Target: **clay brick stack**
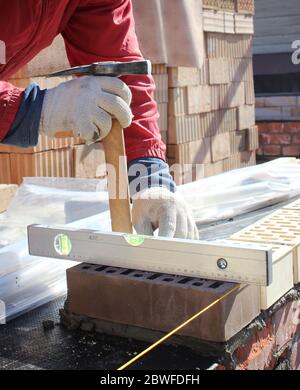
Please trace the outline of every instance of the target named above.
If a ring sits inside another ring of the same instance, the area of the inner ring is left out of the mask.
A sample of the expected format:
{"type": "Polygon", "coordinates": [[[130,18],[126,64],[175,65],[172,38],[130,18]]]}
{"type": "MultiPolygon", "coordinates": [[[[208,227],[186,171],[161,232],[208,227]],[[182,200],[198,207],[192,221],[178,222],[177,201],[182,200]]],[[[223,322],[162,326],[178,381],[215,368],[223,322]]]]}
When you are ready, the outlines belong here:
{"type": "Polygon", "coordinates": [[[156,66],[155,63],[152,67],[152,72],[156,87],[155,94],[155,99],[157,103],[158,109],[160,116],[159,121],[159,125],[161,133],[162,138],[165,143],[167,143],[168,121],[168,69],[166,66],[158,64],[156,66]]]}
{"type": "Polygon", "coordinates": [[[252,63],[253,1],[226,1],[210,0],[204,2],[204,9],[203,13],[205,41],[205,60],[201,69],[193,68],[169,68],[169,116],[168,139],[168,156],[170,164],[179,164],[181,170],[176,177],[178,183],[184,182],[221,173],[233,169],[255,164],[255,151],[258,147],[258,137],[255,125],[254,92],[252,63]]]}

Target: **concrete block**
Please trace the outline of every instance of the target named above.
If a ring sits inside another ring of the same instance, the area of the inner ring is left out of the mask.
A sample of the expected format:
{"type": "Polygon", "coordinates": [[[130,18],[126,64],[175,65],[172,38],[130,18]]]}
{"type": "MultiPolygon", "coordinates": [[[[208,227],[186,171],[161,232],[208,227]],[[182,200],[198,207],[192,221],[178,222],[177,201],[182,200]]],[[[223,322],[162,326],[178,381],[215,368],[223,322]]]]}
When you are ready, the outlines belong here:
{"type": "Polygon", "coordinates": [[[219,134],[215,136],[211,137],[211,145],[212,161],[214,162],[225,159],[226,158],[230,156],[230,135],[229,133],[225,133],[223,134],[219,134]]]}
{"type": "MultiPolygon", "coordinates": [[[[67,270],[68,298],[70,312],[76,314],[99,320],[109,321],[142,328],[168,332],[195,314],[234,287],[232,283],[218,282],[143,272],[118,268],[93,266],[89,264],[81,264],[67,270]]],[[[189,336],[204,340],[221,342],[229,339],[254,319],[259,313],[259,289],[255,286],[241,286],[240,290],[212,308],[205,314],[180,331],[180,335],[189,336]]]]}

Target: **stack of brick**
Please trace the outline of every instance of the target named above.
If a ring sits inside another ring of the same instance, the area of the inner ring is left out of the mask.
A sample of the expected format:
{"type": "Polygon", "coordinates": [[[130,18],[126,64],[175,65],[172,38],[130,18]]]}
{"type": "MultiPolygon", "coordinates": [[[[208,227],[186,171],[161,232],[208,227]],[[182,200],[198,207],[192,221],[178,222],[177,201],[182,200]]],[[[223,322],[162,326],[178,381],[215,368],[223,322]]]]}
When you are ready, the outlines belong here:
{"type": "Polygon", "coordinates": [[[165,144],[167,144],[168,120],[168,69],[165,65],[159,64],[155,65],[155,63],[152,68],[152,72],[156,87],[154,96],[157,103],[158,109],[160,115],[159,122],[159,126],[161,133],[162,138],[165,144]]]}
{"type": "Polygon", "coordinates": [[[205,42],[205,59],[201,69],[178,67],[169,69],[169,120],[168,143],[168,156],[170,164],[179,164],[180,169],[176,171],[176,180],[180,183],[221,173],[233,169],[255,164],[255,151],[258,147],[258,137],[255,125],[254,92],[252,62],[253,11],[254,7],[254,1],[228,1],[210,0],[204,2],[203,18],[205,42]]]}

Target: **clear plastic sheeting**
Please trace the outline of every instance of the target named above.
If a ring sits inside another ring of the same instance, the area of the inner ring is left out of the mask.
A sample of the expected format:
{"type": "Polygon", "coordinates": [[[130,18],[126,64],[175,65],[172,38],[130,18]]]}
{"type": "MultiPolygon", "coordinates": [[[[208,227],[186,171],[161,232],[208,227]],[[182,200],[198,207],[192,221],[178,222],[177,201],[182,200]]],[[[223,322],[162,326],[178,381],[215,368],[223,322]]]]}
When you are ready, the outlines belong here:
{"type": "MultiPolygon", "coordinates": [[[[41,305],[61,296],[66,294],[66,270],[76,264],[72,261],[59,260],[35,257],[29,255],[27,240],[21,240],[16,243],[0,249],[0,302],[4,303],[5,311],[0,310],[0,324],[10,320],[41,305]]],[[[100,214],[69,224],[70,227],[87,228],[91,227],[105,231],[111,231],[109,210],[100,214]]]]}
{"type": "Polygon", "coordinates": [[[106,180],[77,179],[63,178],[25,178],[9,208],[6,213],[0,215],[0,247],[12,244],[20,239],[26,238],[26,229],[28,225],[37,223],[49,224],[63,224],[78,220],[108,210],[108,195],[106,189],[106,180]]]}
{"type": "Polygon", "coordinates": [[[267,163],[250,167],[235,170],[178,187],[178,191],[182,194],[192,209],[192,211],[198,225],[229,219],[242,214],[282,202],[292,198],[300,194],[300,166],[298,160],[289,158],[281,158],[267,163]]]}
{"type": "MultiPolygon", "coordinates": [[[[76,179],[45,179],[31,178],[24,181],[7,212],[0,216],[0,252],[0,324],[66,293],[66,269],[74,265],[74,262],[42,258],[29,256],[26,235],[26,229],[28,225],[33,223],[46,224],[66,224],[71,227],[95,229],[105,231],[110,231],[110,217],[108,209],[108,198],[105,181],[76,179]],[[2,311],[4,302],[5,313],[2,311]]],[[[212,222],[229,219],[239,215],[285,201],[300,194],[300,166],[295,159],[279,159],[272,162],[252,167],[237,170],[178,187],[178,191],[182,193],[191,207],[199,226],[212,222]]]]}

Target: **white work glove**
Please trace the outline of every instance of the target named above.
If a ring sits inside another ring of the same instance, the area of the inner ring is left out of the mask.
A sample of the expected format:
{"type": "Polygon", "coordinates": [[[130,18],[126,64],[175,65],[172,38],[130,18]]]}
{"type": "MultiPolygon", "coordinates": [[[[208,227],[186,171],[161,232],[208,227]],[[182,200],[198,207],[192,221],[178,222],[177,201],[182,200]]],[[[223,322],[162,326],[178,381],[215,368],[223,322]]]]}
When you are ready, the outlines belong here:
{"type": "Polygon", "coordinates": [[[116,77],[84,76],[61,84],[54,88],[47,90],[45,94],[42,110],[40,126],[40,132],[50,137],[54,137],[57,132],[64,132],[73,131],[74,136],[79,136],[88,142],[104,139],[112,128],[112,117],[116,118],[124,129],[128,127],[131,123],[133,117],[130,109],[130,105],[132,97],[130,89],[126,84],[116,77]]]}
{"type": "Polygon", "coordinates": [[[134,226],[138,234],[153,235],[153,233],[158,227],[159,231],[158,235],[171,238],[199,239],[199,233],[191,213],[186,203],[180,194],[174,193],[163,187],[153,187],[142,191],[133,196],[133,205],[132,214],[134,226]]]}

